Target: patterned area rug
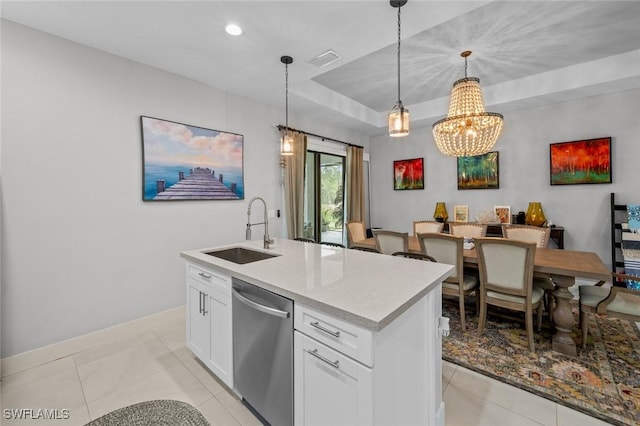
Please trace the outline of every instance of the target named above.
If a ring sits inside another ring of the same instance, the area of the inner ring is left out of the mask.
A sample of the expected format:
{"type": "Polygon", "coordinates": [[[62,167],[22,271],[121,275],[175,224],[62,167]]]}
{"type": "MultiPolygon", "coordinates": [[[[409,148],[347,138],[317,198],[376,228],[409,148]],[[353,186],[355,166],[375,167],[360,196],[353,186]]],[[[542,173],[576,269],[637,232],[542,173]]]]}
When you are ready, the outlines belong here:
{"type": "MultiPolygon", "coordinates": [[[[463,333],[460,328],[457,301],[443,303],[443,315],[450,317],[451,335],[443,340],[443,359],[567,406],[615,425],[640,425],[640,332],[634,323],[603,316],[590,316],[588,341],[586,350],[582,351],[579,344],[579,356],[575,358],[551,351],[552,325],[543,323],[543,330],[535,333],[535,353],[530,353],[527,348],[526,332],[524,328],[524,317],[513,316],[509,319],[493,315],[495,309],[490,307],[486,329],[482,336],[477,335],[477,318],[473,304],[467,307],[467,330],[463,333]]],[[[575,325],[574,340],[580,343],[580,332],[575,325]]],[[[572,309],[577,322],[577,301],[572,309]]]]}
{"type": "Polygon", "coordinates": [[[172,400],[156,400],[135,404],[115,410],[88,423],[84,426],[152,426],[156,425],[163,426],[209,426],[208,422],[198,410],[189,404],[180,401],[172,400]]]}

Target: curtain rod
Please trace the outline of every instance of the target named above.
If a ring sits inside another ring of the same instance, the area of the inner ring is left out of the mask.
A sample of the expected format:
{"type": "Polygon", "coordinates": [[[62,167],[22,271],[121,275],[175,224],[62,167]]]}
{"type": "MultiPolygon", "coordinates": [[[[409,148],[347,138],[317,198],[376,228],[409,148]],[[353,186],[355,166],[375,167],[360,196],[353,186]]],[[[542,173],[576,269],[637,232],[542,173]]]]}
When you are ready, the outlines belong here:
{"type": "MultiPolygon", "coordinates": [[[[351,146],[362,148],[365,148],[362,146],[346,142],[331,138],[319,135],[305,131],[296,129],[291,127],[286,127],[286,129],[287,129],[294,132],[301,133],[309,136],[313,136],[322,139],[323,141],[326,140],[339,143],[346,145],[351,146]]],[[[279,125],[277,127],[279,131],[285,130],[285,126],[279,125]]]]}

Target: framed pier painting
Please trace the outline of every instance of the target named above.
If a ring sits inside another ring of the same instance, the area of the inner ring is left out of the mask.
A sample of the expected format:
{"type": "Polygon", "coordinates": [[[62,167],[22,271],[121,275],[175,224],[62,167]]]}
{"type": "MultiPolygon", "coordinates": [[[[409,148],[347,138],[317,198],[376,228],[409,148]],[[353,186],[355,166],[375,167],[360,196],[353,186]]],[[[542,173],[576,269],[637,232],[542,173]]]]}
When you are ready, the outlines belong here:
{"type": "Polygon", "coordinates": [[[243,135],[221,131],[145,116],[141,116],[141,122],[143,153],[143,201],[208,200],[244,200],[243,159],[243,135]]]}
{"type": "Polygon", "coordinates": [[[550,185],[556,185],[612,183],[611,156],[611,137],[550,144],[550,185]]]}
{"type": "Polygon", "coordinates": [[[413,158],[415,159],[398,160],[393,162],[394,184],[394,190],[424,189],[424,169],[423,158],[413,158]]]}

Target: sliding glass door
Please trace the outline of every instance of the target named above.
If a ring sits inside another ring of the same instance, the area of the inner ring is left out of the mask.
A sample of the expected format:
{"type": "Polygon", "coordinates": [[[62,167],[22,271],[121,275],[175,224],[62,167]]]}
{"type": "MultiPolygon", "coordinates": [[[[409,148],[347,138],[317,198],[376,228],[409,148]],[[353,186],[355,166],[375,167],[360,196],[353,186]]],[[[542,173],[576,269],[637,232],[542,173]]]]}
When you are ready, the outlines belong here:
{"type": "Polygon", "coordinates": [[[344,203],[345,157],[336,155],[312,151],[308,151],[306,160],[305,181],[304,223],[304,236],[319,242],[325,242],[344,243],[344,224],[345,220],[344,203]]]}

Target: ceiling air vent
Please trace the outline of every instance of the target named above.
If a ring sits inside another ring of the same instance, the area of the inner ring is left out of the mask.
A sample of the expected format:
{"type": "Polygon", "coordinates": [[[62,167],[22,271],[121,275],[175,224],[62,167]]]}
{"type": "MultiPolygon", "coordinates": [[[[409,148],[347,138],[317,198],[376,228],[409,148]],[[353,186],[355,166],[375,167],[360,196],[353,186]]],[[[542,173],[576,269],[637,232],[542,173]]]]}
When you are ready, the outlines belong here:
{"type": "Polygon", "coordinates": [[[309,63],[319,68],[329,65],[342,58],[333,50],[328,50],[314,58],[309,63]]]}

